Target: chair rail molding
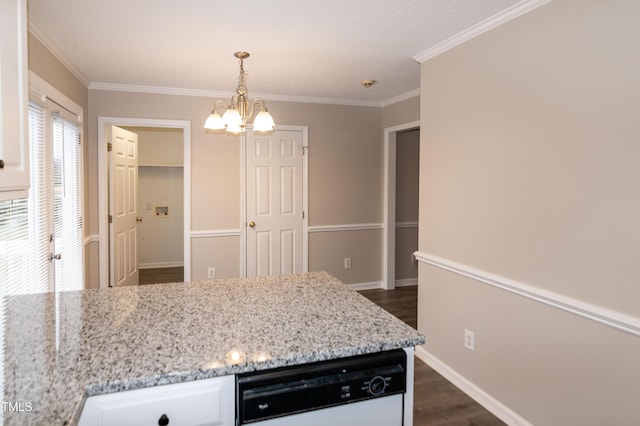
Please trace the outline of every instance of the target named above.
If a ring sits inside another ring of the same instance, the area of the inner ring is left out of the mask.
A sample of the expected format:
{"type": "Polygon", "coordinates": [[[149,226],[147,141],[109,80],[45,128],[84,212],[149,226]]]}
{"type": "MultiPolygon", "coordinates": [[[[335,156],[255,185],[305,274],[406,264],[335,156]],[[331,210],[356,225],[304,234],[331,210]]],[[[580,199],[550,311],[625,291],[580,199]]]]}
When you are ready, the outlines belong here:
{"type": "Polygon", "coordinates": [[[635,317],[569,297],[497,275],[463,264],[421,251],[416,251],[414,255],[418,261],[443,269],[474,280],[527,298],[597,322],[640,337],[640,318],[635,317]]]}
{"type": "Polygon", "coordinates": [[[383,229],[383,223],[359,223],[357,224],[352,224],[330,225],[317,225],[308,227],[308,233],[323,232],[330,232],[353,231],[364,230],[383,229]]]}

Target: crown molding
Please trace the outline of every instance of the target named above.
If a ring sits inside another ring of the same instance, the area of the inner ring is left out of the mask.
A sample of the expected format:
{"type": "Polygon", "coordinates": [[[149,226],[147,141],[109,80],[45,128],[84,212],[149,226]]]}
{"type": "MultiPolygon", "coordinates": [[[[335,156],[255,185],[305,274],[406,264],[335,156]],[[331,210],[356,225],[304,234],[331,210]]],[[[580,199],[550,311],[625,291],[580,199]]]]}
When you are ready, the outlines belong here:
{"type": "Polygon", "coordinates": [[[382,102],[381,105],[383,107],[389,106],[396,103],[415,97],[420,95],[421,92],[419,87],[415,89],[405,93],[389,99],[382,102]]]}
{"type": "MultiPolygon", "coordinates": [[[[234,92],[199,89],[178,88],[155,86],[135,85],[92,82],[88,85],[89,90],[97,90],[141,93],[171,95],[221,98],[229,98],[233,96],[234,92]]],[[[381,107],[385,106],[385,102],[379,101],[373,101],[331,98],[307,97],[257,93],[252,92],[252,98],[259,97],[265,100],[277,102],[277,101],[303,103],[326,104],[354,106],[381,107]]]]}
{"type": "Polygon", "coordinates": [[[90,82],[82,72],[70,61],[66,57],[46,36],[33,21],[29,15],[28,20],[28,31],[41,43],[47,48],[56,59],[62,63],[65,68],[66,68],[86,87],[90,87],[90,82]]]}
{"type": "Polygon", "coordinates": [[[504,10],[441,42],[412,57],[419,63],[423,63],[451,49],[472,39],[505,23],[550,2],[551,0],[523,0],[504,10]]]}

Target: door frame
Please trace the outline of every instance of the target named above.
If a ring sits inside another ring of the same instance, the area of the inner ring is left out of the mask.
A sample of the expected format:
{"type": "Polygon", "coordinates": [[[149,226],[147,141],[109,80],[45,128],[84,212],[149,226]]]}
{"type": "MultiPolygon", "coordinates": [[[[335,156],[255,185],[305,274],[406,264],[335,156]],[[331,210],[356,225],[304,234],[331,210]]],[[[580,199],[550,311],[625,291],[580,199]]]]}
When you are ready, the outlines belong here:
{"type": "Polygon", "coordinates": [[[396,141],[397,133],[420,128],[420,121],[414,121],[384,129],[384,159],[383,202],[383,275],[382,288],[388,290],[395,289],[395,261],[396,255],[395,250],[396,232],[395,234],[396,212],[396,169],[397,165],[396,150],[396,141]]]}
{"type": "MultiPolygon", "coordinates": [[[[302,273],[308,272],[308,220],[309,216],[308,201],[308,163],[309,159],[308,126],[288,125],[277,125],[274,130],[293,131],[298,131],[302,132],[303,157],[302,190],[303,213],[302,234],[302,273]]],[[[241,136],[240,171],[241,188],[240,207],[241,216],[240,221],[241,238],[240,245],[240,267],[241,277],[247,277],[247,214],[246,210],[247,206],[246,200],[247,194],[247,183],[246,174],[247,154],[246,149],[247,135],[246,133],[241,136]]]]}
{"type": "Polygon", "coordinates": [[[98,195],[99,261],[99,288],[107,288],[109,284],[109,235],[108,212],[108,197],[107,136],[107,129],[111,126],[125,126],[169,128],[182,129],[183,133],[184,166],[183,171],[184,189],[183,193],[184,213],[184,281],[190,281],[191,252],[190,254],[190,204],[190,183],[191,169],[190,165],[191,141],[191,122],[183,120],[173,120],[99,116],[98,121],[98,195]]]}

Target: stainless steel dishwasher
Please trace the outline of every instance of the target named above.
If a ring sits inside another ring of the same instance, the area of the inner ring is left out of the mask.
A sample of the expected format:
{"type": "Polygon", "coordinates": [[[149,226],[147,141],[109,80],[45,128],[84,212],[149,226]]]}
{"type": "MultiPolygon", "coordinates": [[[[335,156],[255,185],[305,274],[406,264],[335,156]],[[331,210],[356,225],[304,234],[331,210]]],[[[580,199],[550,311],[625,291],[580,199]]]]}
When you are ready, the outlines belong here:
{"type": "Polygon", "coordinates": [[[406,390],[407,358],[405,350],[399,349],[385,352],[242,374],[238,375],[236,381],[236,405],[237,425],[270,426],[355,426],[359,425],[376,426],[403,426],[404,396],[406,390]]]}

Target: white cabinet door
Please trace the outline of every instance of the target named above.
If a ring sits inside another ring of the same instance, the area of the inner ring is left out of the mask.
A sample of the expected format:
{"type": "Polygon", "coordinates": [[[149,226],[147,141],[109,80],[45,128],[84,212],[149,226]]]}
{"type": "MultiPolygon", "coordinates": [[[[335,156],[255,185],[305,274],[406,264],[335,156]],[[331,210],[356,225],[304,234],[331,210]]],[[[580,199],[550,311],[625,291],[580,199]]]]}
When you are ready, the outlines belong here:
{"type": "Polygon", "coordinates": [[[235,376],[225,376],[215,378],[162,386],[95,396],[87,398],[78,426],[121,426],[130,425],[142,426],[146,425],[217,426],[231,426],[235,424],[235,376]]]}
{"type": "Polygon", "coordinates": [[[27,114],[27,37],[26,0],[3,0],[0,4],[0,200],[6,199],[26,197],[29,185],[27,114]]]}

